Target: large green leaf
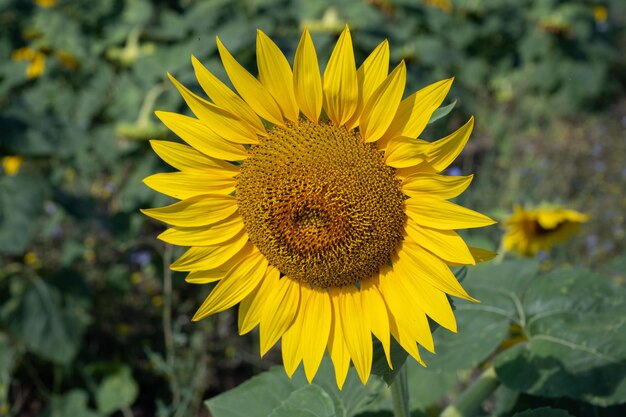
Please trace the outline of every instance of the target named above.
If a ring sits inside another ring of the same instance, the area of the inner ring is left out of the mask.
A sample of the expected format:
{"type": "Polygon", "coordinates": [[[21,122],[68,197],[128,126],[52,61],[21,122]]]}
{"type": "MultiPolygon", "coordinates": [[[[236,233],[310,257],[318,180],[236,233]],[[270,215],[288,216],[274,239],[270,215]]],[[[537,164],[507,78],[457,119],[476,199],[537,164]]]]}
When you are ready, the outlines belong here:
{"type": "Polygon", "coordinates": [[[573,417],[569,413],[564,410],[549,408],[551,407],[543,407],[537,409],[527,410],[514,414],[514,417],[573,417]]]}
{"type": "Polygon", "coordinates": [[[587,401],[600,406],[606,406],[626,402],[626,288],[601,275],[583,269],[557,270],[541,276],[530,285],[523,301],[523,308],[526,318],[523,328],[528,341],[503,352],[495,359],[496,372],[501,381],[511,388],[532,394],[550,397],[564,396],[587,401]]]}
{"type": "Polygon", "coordinates": [[[128,407],[134,403],[138,395],[139,391],[138,385],[133,378],[129,367],[125,366],[119,369],[116,373],[105,378],[96,391],[96,402],[99,411],[104,414],[110,414],[122,408],[128,407]]]}
{"type": "Polygon", "coordinates": [[[82,390],[75,389],[62,396],[55,396],[51,398],[50,404],[48,410],[44,413],[44,417],[102,417],[102,415],[92,410],[88,407],[88,395],[82,390]]]}
{"type": "Polygon", "coordinates": [[[15,350],[6,334],[0,332],[0,410],[8,409],[9,405],[9,389],[11,385],[11,374],[16,361],[17,352],[15,350]]]}
{"type": "Polygon", "coordinates": [[[2,319],[14,335],[20,338],[25,344],[29,351],[51,361],[62,364],[67,364],[73,360],[79,349],[84,331],[89,321],[87,314],[85,302],[67,294],[63,296],[59,290],[38,277],[34,277],[24,290],[14,294],[10,302],[6,303],[2,311],[2,319]]]}
{"type": "Polygon", "coordinates": [[[449,371],[472,368],[490,356],[508,335],[509,326],[511,322],[521,323],[523,319],[523,312],[520,308],[522,295],[527,285],[535,276],[538,269],[538,263],[530,261],[510,261],[499,264],[484,264],[468,269],[468,275],[463,284],[469,294],[478,299],[481,303],[473,303],[462,300],[455,300],[458,331],[457,335],[442,328],[434,334],[436,355],[424,352],[423,356],[429,368],[449,371]]]}
{"type": "Polygon", "coordinates": [[[268,371],[252,378],[234,389],[207,400],[206,405],[214,417],[258,417],[294,415],[285,413],[292,409],[294,402],[323,405],[316,412],[321,414],[300,414],[304,416],[354,416],[368,409],[368,405],[378,398],[384,384],[376,377],[370,378],[367,385],[363,386],[352,367],[342,390],[337,389],[332,363],[329,358],[325,357],[313,382],[315,389],[300,390],[309,385],[301,368],[297,370],[292,379],[287,378],[283,367],[274,367],[268,371]],[[332,402],[332,409],[328,408],[328,397],[332,402]],[[282,407],[288,402],[287,408],[282,407]]]}
{"type": "Polygon", "coordinates": [[[43,210],[44,202],[49,193],[49,188],[44,179],[24,174],[19,174],[15,176],[0,176],[0,231],[0,253],[15,254],[22,253],[27,247],[37,230],[37,221],[43,210]]]}
{"type": "Polygon", "coordinates": [[[269,414],[269,417],[333,417],[338,416],[331,398],[322,388],[316,385],[308,385],[297,389],[290,394],[282,403],[269,414]]]}

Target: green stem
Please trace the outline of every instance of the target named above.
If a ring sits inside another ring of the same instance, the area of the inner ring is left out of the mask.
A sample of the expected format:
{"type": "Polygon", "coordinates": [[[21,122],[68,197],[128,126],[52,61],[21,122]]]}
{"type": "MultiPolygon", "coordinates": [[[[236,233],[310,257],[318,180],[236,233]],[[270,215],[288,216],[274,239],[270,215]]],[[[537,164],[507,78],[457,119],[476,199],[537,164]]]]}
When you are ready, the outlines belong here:
{"type": "Polygon", "coordinates": [[[439,417],[470,417],[476,415],[482,404],[495,390],[500,385],[493,366],[489,366],[456,400],[442,411],[439,417]]]}
{"type": "Polygon", "coordinates": [[[409,404],[408,382],[407,375],[406,366],[403,365],[396,376],[390,387],[392,396],[393,407],[394,413],[394,417],[410,417],[409,404]]]}
{"type": "Polygon", "coordinates": [[[172,273],[170,266],[173,254],[173,246],[167,243],[164,248],[163,261],[163,304],[162,321],[166,354],[166,362],[168,366],[169,377],[169,381],[173,396],[173,405],[178,406],[181,400],[181,396],[175,369],[175,357],[176,353],[173,339],[172,320],[172,310],[171,306],[172,300],[172,273]]]}

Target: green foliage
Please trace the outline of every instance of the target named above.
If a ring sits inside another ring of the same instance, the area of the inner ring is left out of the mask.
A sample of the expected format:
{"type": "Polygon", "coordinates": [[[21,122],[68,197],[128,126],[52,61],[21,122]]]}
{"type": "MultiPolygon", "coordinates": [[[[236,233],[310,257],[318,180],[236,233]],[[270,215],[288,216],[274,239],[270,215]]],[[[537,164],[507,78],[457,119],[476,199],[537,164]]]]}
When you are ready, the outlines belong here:
{"type": "Polygon", "coordinates": [[[517,413],[512,417],[570,417],[572,415],[563,410],[554,409],[547,407],[537,409],[524,411],[524,412],[517,413]]]}
{"type": "Polygon", "coordinates": [[[525,331],[529,340],[499,355],[495,361],[496,370],[501,380],[511,388],[540,396],[578,398],[603,407],[623,403],[626,399],[626,289],[608,280],[603,276],[581,269],[556,271],[542,276],[529,286],[524,297],[523,306],[526,317],[525,331]]]}
{"type": "Polygon", "coordinates": [[[106,415],[110,414],[120,409],[128,407],[134,403],[138,394],[138,385],[132,377],[130,368],[123,366],[114,374],[106,377],[97,390],[95,396],[98,411],[106,415]]]}
{"type": "Polygon", "coordinates": [[[306,416],[340,416],[351,417],[363,412],[380,397],[380,389],[383,385],[379,379],[372,378],[364,388],[353,369],[350,370],[343,389],[339,390],[336,384],[332,363],[325,357],[311,387],[308,383],[301,368],[289,379],[281,367],[276,367],[245,382],[235,389],[210,399],[205,403],[214,417],[236,417],[243,416],[256,417],[297,415],[306,416]],[[295,413],[296,409],[302,414],[295,413]]]}
{"type": "MultiPolygon", "coordinates": [[[[171,416],[198,415],[202,399],[224,391],[268,367],[274,359],[258,360],[256,338],[238,338],[232,311],[193,325],[188,321],[208,290],[182,285],[182,276],[173,275],[173,290],[168,293],[161,271],[171,257],[154,238],[163,227],[146,219],[137,209],[163,205],[171,201],[149,190],[140,180],[152,173],[170,170],[153,155],[147,139],[176,139],[153,115],[153,110],[186,111],[180,98],[166,80],[166,70],[199,92],[188,56],[194,54],[225,81],[213,38],[217,34],[242,64],[255,73],[254,38],[257,27],[272,37],[291,60],[303,25],[311,29],[322,68],[344,23],[350,23],[358,63],[385,37],[390,41],[393,65],[403,58],[407,63],[407,94],[435,80],[456,76],[449,99],[433,116],[424,137],[431,140],[450,132],[471,114],[477,115],[477,131],[454,169],[477,174],[474,186],[459,202],[495,213],[508,211],[512,203],[558,198],[593,214],[585,245],[571,246],[551,259],[590,263],[599,273],[623,279],[626,257],[603,262],[623,249],[624,142],[623,137],[624,44],[626,7],[621,0],[545,0],[453,1],[447,11],[420,0],[345,1],[239,0],[59,0],[51,8],[38,7],[34,1],[0,0],[0,156],[17,155],[24,159],[17,175],[0,174],[0,414],[83,417],[125,414],[171,416]],[[27,78],[28,62],[11,60],[12,51],[27,47],[45,54],[45,69],[39,77],[27,78]],[[162,330],[166,299],[172,302],[171,346],[167,347],[162,330]],[[606,21],[593,14],[605,7],[606,21]]],[[[457,395],[454,387],[471,383],[473,369],[493,361],[502,385],[496,393],[504,417],[528,407],[528,415],[549,415],[543,404],[565,409],[558,400],[574,402],[568,410],[575,415],[583,404],[600,414],[625,402],[622,286],[578,269],[539,275],[536,261],[472,267],[465,283],[480,305],[454,300],[460,332],[435,331],[437,355],[422,351],[428,370],[407,359],[413,411],[433,414],[457,395]]],[[[364,390],[351,369],[344,391],[337,391],[331,369],[326,360],[313,388],[306,385],[299,370],[292,382],[277,368],[207,402],[216,416],[249,406],[251,415],[294,415],[292,405],[313,401],[304,415],[389,415],[391,407],[386,385],[405,361],[407,353],[392,343],[393,371],[388,368],[379,344],[375,344],[374,376],[364,390]],[[268,398],[267,410],[257,398],[268,398]]],[[[493,245],[499,235],[496,229],[477,238],[493,245]]]]}
{"type": "Polygon", "coordinates": [[[65,417],[69,416],[82,417],[100,417],[103,415],[91,410],[88,406],[88,397],[87,393],[81,390],[73,390],[62,396],[56,396],[51,399],[49,409],[44,415],[46,417],[65,417]]]}

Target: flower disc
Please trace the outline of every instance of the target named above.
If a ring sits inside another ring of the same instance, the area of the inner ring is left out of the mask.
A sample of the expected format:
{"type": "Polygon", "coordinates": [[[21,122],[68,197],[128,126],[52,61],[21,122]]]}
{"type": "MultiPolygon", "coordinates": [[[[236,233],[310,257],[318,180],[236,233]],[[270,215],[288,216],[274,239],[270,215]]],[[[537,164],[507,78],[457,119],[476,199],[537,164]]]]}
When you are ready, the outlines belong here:
{"type": "Polygon", "coordinates": [[[289,277],[320,288],[337,287],[353,284],[376,273],[382,265],[388,262],[394,249],[401,240],[405,221],[402,192],[394,169],[384,164],[382,155],[372,144],[364,143],[357,132],[325,123],[317,124],[302,120],[299,124],[289,124],[284,127],[277,127],[250,150],[251,156],[244,161],[236,189],[239,208],[251,240],[272,264],[289,277]]]}

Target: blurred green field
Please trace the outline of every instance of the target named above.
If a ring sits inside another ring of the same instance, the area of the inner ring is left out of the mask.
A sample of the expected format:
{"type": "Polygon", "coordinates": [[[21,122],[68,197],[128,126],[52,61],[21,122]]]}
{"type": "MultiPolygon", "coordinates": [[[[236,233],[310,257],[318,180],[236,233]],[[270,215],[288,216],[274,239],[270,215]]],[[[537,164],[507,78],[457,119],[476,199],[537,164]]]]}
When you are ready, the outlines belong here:
{"type": "MultiPolygon", "coordinates": [[[[454,175],[475,173],[474,183],[458,202],[503,221],[516,205],[560,204],[591,216],[577,237],[526,264],[544,272],[577,266],[594,270],[612,283],[598,290],[618,306],[624,296],[624,269],[626,193],[626,5],[623,0],[322,0],[314,2],[290,0],[0,0],[0,324],[0,416],[164,416],[211,415],[202,401],[230,389],[280,361],[279,351],[259,359],[257,334],[238,336],[236,311],[231,310],[196,323],[189,320],[209,289],[184,283],[184,275],[163,269],[183,251],[166,246],[155,237],[164,227],[142,215],[138,209],[166,205],[171,200],[148,189],[141,181],[148,175],[171,170],[151,150],[148,139],[178,139],[152,114],[156,110],[187,112],[181,98],[167,79],[167,71],[198,92],[190,59],[192,53],[225,82],[227,78],[216,52],[215,35],[255,75],[255,30],[260,27],[292,59],[302,28],[309,27],[323,68],[342,27],[349,23],[359,64],[382,39],[390,40],[392,66],[404,59],[407,64],[407,93],[438,80],[455,76],[455,82],[445,104],[457,102],[451,114],[431,124],[422,136],[428,141],[442,137],[475,115],[477,125],[466,149],[448,172],[454,175]]],[[[620,349],[614,374],[592,374],[588,377],[615,390],[590,397],[564,390],[553,395],[508,378],[499,394],[483,403],[482,415],[510,416],[529,407],[554,406],[575,415],[626,416],[626,353],[620,349]]],[[[469,369],[489,359],[492,352],[450,370],[435,364],[443,389],[415,401],[416,416],[434,415],[476,375],[469,369]]],[[[497,251],[503,230],[495,226],[466,234],[469,241],[497,251]]],[[[610,313],[620,324],[606,329],[608,346],[615,342],[626,314],[623,309],[610,313]]],[[[391,416],[384,407],[355,416],[391,416]]],[[[508,321],[501,336],[508,334],[508,321]]]]}

